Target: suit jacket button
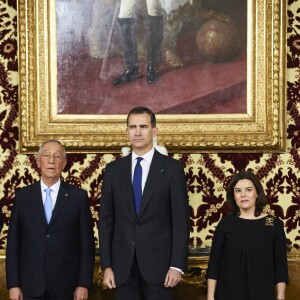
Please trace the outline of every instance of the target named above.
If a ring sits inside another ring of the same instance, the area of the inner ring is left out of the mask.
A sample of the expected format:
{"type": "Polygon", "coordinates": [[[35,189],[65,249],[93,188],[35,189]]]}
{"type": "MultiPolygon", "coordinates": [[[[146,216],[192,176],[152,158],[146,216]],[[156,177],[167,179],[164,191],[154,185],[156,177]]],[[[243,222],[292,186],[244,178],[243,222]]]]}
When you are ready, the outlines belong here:
{"type": "Polygon", "coordinates": [[[135,244],[135,242],[131,242],[131,245],[134,246],[135,244]]]}
{"type": "Polygon", "coordinates": [[[50,239],[52,237],[50,235],[46,235],[46,239],[50,239]]]}

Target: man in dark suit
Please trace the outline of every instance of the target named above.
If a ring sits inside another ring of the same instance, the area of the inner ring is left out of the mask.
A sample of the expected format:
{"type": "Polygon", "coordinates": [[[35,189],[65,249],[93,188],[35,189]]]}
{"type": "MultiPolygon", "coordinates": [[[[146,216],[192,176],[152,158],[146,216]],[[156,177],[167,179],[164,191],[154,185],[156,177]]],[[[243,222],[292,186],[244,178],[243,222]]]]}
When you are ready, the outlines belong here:
{"type": "Polygon", "coordinates": [[[88,298],[88,289],[92,284],[94,260],[94,246],[93,225],[88,198],[86,191],[71,185],[61,180],[61,173],[66,164],[66,154],[64,148],[58,140],[50,140],[42,144],[38,153],[37,162],[41,172],[41,180],[30,186],[17,190],[12,213],[9,224],[6,255],[6,269],[7,287],[9,291],[9,298],[13,300],[45,299],[68,300],[88,298]]]}
{"type": "Polygon", "coordinates": [[[135,107],[129,113],[127,119],[127,135],[132,146],[132,154],[107,165],[103,181],[100,205],[99,230],[101,266],[104,271],[103,283],[110,288],[116,288],[116,300],[123,300],[166,300],[173,299],[173,288],[181,280],[182,274],[187,268],[189,229],[189,216],[186,181],[182,165],[179,161],[158,153],[153,146],[153,138],[158,132],[155,115],[150,109],[143,107],[135,107]],[[142,194],[141,199],[137,196],[136,183],[136,170],[139,161],[142,171],[142,178],[139,184],[142,194]]]}

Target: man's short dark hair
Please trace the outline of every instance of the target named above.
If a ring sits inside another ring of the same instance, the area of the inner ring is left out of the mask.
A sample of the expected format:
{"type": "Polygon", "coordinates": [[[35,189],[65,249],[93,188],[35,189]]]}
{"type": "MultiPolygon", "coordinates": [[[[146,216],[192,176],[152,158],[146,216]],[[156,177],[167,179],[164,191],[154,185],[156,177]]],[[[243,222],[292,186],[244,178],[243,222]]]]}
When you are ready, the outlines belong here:
{"type": "Polygon", "coordinates": [[[130,116],[134,114],[143,114],[145,113],[149,115],[150,117],[151,124],[153,128],[156,127],[156,117],[155,115],[149,108],[145,107],[135,107],[129,111],[127,118],[127,127],[128,125],[128,121],[130,116]]]}

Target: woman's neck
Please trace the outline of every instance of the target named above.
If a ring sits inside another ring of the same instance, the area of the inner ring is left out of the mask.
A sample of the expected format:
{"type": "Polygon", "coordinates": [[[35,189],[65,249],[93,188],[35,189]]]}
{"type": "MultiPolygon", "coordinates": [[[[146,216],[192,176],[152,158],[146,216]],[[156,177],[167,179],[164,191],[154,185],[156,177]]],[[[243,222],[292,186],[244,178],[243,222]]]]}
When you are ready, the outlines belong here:
{"type": "Polygon", "coordinates": [[[266,216],[268,214],[264,213],[261,213],[257,216],[255,216],[254,212],[250,211],[249,212],[245,211],[240,211],[240,213],[239,217],[245,219],[258,219],[266,216]]]}

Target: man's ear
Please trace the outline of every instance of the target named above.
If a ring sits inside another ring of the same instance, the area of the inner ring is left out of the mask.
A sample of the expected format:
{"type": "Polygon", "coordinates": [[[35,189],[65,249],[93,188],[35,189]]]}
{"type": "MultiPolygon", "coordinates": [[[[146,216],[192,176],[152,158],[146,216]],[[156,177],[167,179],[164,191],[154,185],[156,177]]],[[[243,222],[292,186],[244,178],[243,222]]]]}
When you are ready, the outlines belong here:
{"type": "Polygon", "coordinates": [[[67,163],[67,158],[65,158],[64,166],[63,167],[63,171],[67,163]]]}
{"type": "Polygon", "coordinates": [[[158,133],[158,129],[159,128],[155,127],[153,129],[153,137],[157,135],[158,133]]]}
{"type": "Polygon", "coordinates": [[[38,155],[36,156],[35,157],[36,161],[39,168],[40,168],[40,159],[38,155]]]}

